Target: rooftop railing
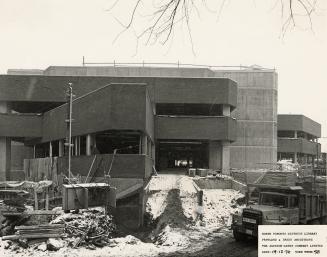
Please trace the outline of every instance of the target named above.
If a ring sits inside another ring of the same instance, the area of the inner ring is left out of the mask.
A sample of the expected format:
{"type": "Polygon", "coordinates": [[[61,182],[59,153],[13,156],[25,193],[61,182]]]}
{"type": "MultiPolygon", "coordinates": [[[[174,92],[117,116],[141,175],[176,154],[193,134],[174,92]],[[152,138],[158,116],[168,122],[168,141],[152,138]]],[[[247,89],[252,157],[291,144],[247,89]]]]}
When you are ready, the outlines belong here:
{"type": "Polygon", "coordinates": [[[241,65],[210,65],[196,64],[182,63],[178,61],[176,62],[169,62],[165,63],[157,62],[118,62],[114,60],[113,62],[86,62],[84,56],[83,58],[83,63],[82,61],[83,66],[95,66],[99,65],[103,66],[122,67],[153,67],[182,68],[203,68],[221,70],[236,70],[259,71],[274,71],[277,69],[273,68],[267,68],[256,65],[249,66],[241,65]]]}

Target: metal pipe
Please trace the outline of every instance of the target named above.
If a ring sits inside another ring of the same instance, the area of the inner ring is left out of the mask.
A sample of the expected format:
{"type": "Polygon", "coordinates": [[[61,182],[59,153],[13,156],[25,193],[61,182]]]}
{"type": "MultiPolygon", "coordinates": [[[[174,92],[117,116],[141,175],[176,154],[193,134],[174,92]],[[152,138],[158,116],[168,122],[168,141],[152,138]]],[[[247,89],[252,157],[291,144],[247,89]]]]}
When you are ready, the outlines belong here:
{"type": "Polygon", "coordinates": [[[68,121],[68,174],[69,180],[71,177],[71,162],[72,148],[71,150],[72,144],[72,123],[72,106],[73,94],[72,83],[68,83],[69,85],[69,104],[68,121]]]}

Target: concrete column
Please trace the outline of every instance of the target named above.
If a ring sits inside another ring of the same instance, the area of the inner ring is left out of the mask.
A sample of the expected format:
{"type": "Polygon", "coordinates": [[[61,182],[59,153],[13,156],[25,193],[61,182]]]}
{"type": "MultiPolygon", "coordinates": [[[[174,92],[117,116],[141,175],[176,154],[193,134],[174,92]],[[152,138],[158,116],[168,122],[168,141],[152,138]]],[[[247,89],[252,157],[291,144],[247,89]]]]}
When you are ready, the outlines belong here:
{"type": "Polygon", "coordinates": [[[315,165],[315,156],[313,155],[311,156],[312,160],[312,166],[314,169],[315,165]]]}
{"type": "Polygon", "coordinates": [[[59,153],[59,157],[63,157],[64,155],[64,140],[59,140],[59,151],[58,149],[59,153]]]}
{"type": "MultiPolygon", "coordinates": [[[[7,137],[0,136],[0,179],[1,181],[8,180],[10,179],[11,161],[11,138],[7,137]]],[[[8,102],[0,101],[0,113],[11,113],[11,108],[9,103],[8,102]]]]}
{"type": "Polygon", "coordinates": [[[231,111],[229,110],[231,110],[229,105],[223,105],[223,116],[227,116],[230,117],[231,113],[231,111]]]}
{"type": "Polygon", "coordinates": [[[294,152],[294,163],[297,163],[298,162],[297,157],[297,152],[294,152]]]}
{"type": "Polygon", "coordinates": [[[52,143],[50,140],[49,145],[49,157],[51,158],[53,156],[52,143]]]}
{"type": "Polygon", "coordinates": [[[221,164],[222,174],[229,175],[230,175],[230,143],[228,142],[223,142],[221,143],[222,147],[222,159],[221,164]]]}
{"type": "Polygon", "coordinates": [[[92,138],[91,134],[87,134],[86,137],[86,155],[91,155],[91,148],[92,142],[92,138]]]}
{"type": "Polygon", "coordinates": [[[221,170],[222,148],[220,142],[216,141],[209,141],[209,169],[217,170],[221,170]]]}
{"type": "Polygon", "coordinates": [[[0,181],[10,180],[11,160],[11,139],[7,137],[0,137],[0,181]]]}
{"type": "Polygon", "coordinates": [[[142,151],[141,149],[141,154],[142,154],[146,155],[147,153],[147,135],[143,134],[141,137],[141,147],[142,151]]]}
{"type": "Polygon", "coordinates": [[[153,142],[151,149],[152,153],[151,154],[152,159],[153,159],[155,165],[155,145],[153,142]]]}
{"type": "Polygon", "coordinates": [[[278,160],[279,162],[282,158],[282,154],[283,153],[279,152],[279,156],[278,160]]]}
{"type": "Polygon", "coordinates": [[[297,131],[294,131],[294,138],[297,138],[297,131]]]}

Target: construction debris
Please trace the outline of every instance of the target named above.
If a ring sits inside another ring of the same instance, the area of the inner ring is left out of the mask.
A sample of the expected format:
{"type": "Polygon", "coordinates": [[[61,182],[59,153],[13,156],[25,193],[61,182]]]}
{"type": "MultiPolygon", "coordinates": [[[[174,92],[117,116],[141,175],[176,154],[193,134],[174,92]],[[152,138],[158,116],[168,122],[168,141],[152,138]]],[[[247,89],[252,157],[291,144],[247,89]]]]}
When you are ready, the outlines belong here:
{"type": "Polygon", "coordinates": [[[104,208],[98,208],[91,210],[84,210],[79,213],[69,213],[63,214],[59,216],[50,223],[53,224],[65,224],[65,232],[68,237],[69,244],[74,248],[75,248],[81,245],[88,245],[92,244],[96,246],[101,247],[107,244],[107,240],[111,238],[114,233],[116,229],[112,216],[106,215],[104,208]],[[75,239],[72,241],[69,239],[71,238],[75,239]]]}
{"type": "Polygon", "coordinates": [[[45,224],[47,225],[27,226],[16,226],[15,229],[17,231],[14,235],[4,236],[3,236],[2,240],[15,240],[24,239],[45,238],[53,238],[60,237],[63,235],[64,231],[64,225],[60,224],[45,224]]]}
{"type": "MultiPolygon", "coordinates": [[[[49,215],[29,215],[30,217],[47,218],[53,218],[49,223],[43,224],[30,222],[15,224],[11,232],[0,240],[0,256],[3,252],[7,256],[15,257],[18,252],[23,255],[44,256],[50,254],[55,257],[64,256],[124,256],[156,256],[162,253],[170,253],[187,249],[193,249],[207,245],[218,237],[221,238],[231,236],[228,227],[228,216],[235,211],[243,204],[242,199],[243,195],[237,191],[229,189],[219,189],[205,190],[198,187],[192,177],[171,175],[167,176],[162,176],[153,177],[148,186],[146,208],[152,225],[150,230],[126,236],[126,231],[118,231],[112,217],[105,214],[105,208],[82,209],[67,213],[60,207],[45,212],[49,215]],[[46,251],[55,251],[50,253],[46,251]]],[[[13,215],[6,219],[15,219],[13,215]]],[[[29,214],[34,210],[28,210],[29,214]]],[[[41,209],[38,213],[42,213],[41,209]]]]}

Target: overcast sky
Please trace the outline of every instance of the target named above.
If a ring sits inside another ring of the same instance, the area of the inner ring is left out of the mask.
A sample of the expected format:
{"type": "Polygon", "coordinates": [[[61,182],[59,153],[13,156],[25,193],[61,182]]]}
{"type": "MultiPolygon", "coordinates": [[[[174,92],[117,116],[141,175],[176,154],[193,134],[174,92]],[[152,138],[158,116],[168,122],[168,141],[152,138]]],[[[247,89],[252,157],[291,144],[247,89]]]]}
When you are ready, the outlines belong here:
{"type": "MultiPolygon", "coordinates": [[[[114,40],[122,28],[114,17],[126,23],[131,11],[126,0],[121,0],[122,4],[116,6],[114,10],[107,11],[114,1],[106,0],[0,0],[0,73],[4,74],[9,68],[32,68],[43,69],[51,65],[81,65],[83,56],[90,62],[111,62],[115,60],[119,62],[175,62],[214,65],[251,65],[255,64],[265,67],[276,68],[279,75],[278,108],[279,113],[303,114],[322,124],[322,135],[327,137],[327,68],[327,20],[326,15],[327,1],[322,0],[317,14],[313,16],[313,30],[296,29],[288,32],[284,38],[280,37],[282,22],[279,5],[274,8],[275,0],[228,0],[218,20],[217,13],[211,13],[204,8],[200,9],[200,17],[193,15],[191,24],[194,55],[186,28],[177,27],[171,42],[163,46],[161,44],[145,45],[141,41],[138,45],[133,30],[123,33],[113,44],[114,40]]],[[[208,0],[208,9],[218,9],[221,1],[208,0]]],[[[323,150],[327,152],[327,139],[321,139],[323,150]]],[[[302,28],[308,27],[303,19],[298,22],[302,28]]],[[[136,27],[136,32],[141,28],[136,27]]]]}

